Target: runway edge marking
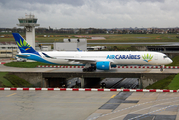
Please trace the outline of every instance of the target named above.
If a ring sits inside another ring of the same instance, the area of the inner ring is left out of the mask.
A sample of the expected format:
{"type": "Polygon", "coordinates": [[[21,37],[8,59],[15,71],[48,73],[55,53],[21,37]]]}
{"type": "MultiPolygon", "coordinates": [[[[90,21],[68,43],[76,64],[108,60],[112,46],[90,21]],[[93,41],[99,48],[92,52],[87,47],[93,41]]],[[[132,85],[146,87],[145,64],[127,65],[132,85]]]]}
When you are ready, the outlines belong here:
{"type": "Polygon", "coordinates": [[[97,91],[106,92],[169,92],[173,93],[175,92],[179,92],[179,90],[169,90],[153,89],[104,89],[98,88],[100,89],[96,88],[0,88],[0,91],[14,91],[12,90],[17,91],[90,91],[99,92],[97,91]]]}
{"type": "MultiPolygon", "coordinates": [[[[133,68],[138,69],[159,69],[162,67],[160,66],[118,66],[113,68],[122,69],[120,68],[127,69],[133,68]]],[[[42,65],[38,65],[37,68],[84,68],[84,66],[56,66],[42,65]]],[[[179,69],[179,66],[165,66],[162,68],[167,69],[179,69]]]]}

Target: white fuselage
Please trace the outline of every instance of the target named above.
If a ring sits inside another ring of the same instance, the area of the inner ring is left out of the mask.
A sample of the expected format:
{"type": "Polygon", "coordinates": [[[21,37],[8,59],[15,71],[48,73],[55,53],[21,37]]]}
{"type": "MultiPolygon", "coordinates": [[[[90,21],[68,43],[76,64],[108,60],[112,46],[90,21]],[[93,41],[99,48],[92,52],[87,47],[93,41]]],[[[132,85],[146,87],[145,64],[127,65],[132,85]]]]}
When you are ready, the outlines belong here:
{"type": "Polygon", "coordinates": [[[39,52],[35,51],[33,47],[30,46],[20,34],[16,33],[12,33],[17,44],[21,52],[21,54],[16,55],[19,57],[37,61],[46,63],[50,64],[54,64],[69,65],[67,64],[76,65],[84,65],[85,67],[84,71],[90,71],[98,69],[103,70],[108,70],[112,67],[118,65],[164,65],[172,63],[172,60],[169,58],[164,54],[159,52],[139,51],[109,51],[89,52],[78,52],[80,51],[72,52],[61,52],[57,51],[39,52]]]}
{"type": "Polygon", "coordinates": [[[79,65],[83,64],[84,65],[88,63],[92,64],[96,64],[96,62],[105,61],[110,61],[111,63],[111,65],[164,65],[172,63],[172,60],[165,55],[165,54],[158,52],[140,51],[112,51],[88,52],[64,52],[53,51],[49,52],[39,52],[39,53],[43,59],[49,62],[57,64],[72,64],[79,65]],[[43,53],[44,53],[52,58],[50,58],[46,57],[43,53]]]}

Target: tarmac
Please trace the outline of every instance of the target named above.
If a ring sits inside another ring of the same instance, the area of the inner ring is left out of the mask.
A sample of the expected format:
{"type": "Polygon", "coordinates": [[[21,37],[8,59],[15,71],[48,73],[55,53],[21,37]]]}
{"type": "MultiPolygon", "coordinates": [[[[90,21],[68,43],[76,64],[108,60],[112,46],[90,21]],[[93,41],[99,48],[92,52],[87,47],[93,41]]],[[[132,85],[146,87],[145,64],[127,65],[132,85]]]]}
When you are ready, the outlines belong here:
{"type": "MultiPolygon", "coordinates": [[[[131,92],[120,92],[114,91],[110,92],[92,91],[0,91],[0,105],[1,107],[0,118],[4,120],[14,119],[23,120],[37,120],[41,119],[46,120],[99,120],[179,120],[179,93],[165,93],[131,92]]],[[[0,65],[0,72],[10,72],[14,71],[21,72],[48,72],[79,71],[81,72],[81,69],[57,68],[21,68],[5,67],[4,65],[0,65]]],[[[122,73],[131,72],[146,72],[161,73],[160,69],[116,69],[111,72],[118,72],[122,73]]],[[[166,73],[178,73],[179,71],[178,69],[166,69],[162,72],[166,73]]],[[[95,72],[100,72],[99,70],[95,72]]]]}
{"type": "Polygon", "coordinates": [[[116,92],[105,92],[101,93],[95,92],[78,92],[72,91],[74,92],[66,91],[0,91],[0,105],[1,107],[0,118],[4,120],[16,119],[19,120],[84,120],[94,112],[101,106],[109,100],[111,96],[112,96],[118,93],[116,92]]]}
{"type": "Polygon", "coordinates": [[[120,92],[113,98],[112,98],[101,107],[92,114],[86,119],[91,120],[178,120],[179,118],[179,111],[178,113],[179,106],[179,102],[178,97],[179,99],[179,94],[175,93],[132,93],[120,92]],[[114,106],[109,106],[110,102],[114,106]]]}
{"type": "Polygon", "coordinates": [[[0,91],[0,105],[1,107],[0,118],[4,120],[15,119],[22,120],[26,119],[27,120],[37,120],[41,119],[46,120],[52,120],[50,119],[57,120],[178,120],[179,118],[179,93],[145,93],[139,92],[141,93],[131,92],[109,92],[93,91],[95,92],[87,91],[0,91]]]}

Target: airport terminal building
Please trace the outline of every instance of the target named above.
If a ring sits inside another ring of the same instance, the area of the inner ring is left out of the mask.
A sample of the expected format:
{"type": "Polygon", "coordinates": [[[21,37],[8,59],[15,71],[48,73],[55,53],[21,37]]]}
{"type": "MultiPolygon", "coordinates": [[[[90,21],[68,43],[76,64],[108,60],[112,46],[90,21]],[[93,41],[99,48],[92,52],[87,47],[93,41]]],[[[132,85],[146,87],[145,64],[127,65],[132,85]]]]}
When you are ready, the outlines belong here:
{"type": "Polygon", "coordinates": [[[68,39],[63,39],[63,43],[59,42],[55,42],[53,43],[54,49],[54,50],[61,51],[77,51],[77,47],[78,48],[83,51],[87,51],[87,40],[85,39],[81,39],[77,38],[79,39],[75,38],[71,39],[70,38],[68,39]]]}

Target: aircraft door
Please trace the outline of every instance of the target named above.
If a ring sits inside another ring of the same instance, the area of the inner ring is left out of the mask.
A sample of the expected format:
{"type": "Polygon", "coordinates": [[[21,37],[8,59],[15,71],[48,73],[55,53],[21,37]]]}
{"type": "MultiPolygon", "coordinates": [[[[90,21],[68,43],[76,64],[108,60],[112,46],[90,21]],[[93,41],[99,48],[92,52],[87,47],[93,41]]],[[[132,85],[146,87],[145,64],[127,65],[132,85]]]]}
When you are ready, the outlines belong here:
{"type": "Polygon", "coordinates": [[[154,56],[155,61],[156,60],[158,60],[158,55],[156,53],[154,56]]]}

